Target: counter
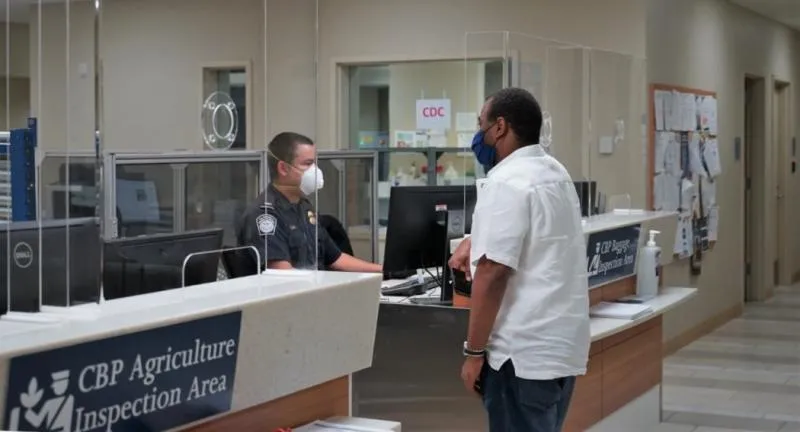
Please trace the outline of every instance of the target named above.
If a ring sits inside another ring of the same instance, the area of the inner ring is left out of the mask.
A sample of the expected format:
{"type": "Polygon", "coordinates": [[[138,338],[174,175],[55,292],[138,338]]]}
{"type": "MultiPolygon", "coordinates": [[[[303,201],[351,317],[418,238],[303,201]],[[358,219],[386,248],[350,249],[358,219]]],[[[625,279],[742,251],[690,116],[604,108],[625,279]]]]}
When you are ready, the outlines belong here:
{"type": "Polygon", "coordinates": [[[272,272],[260,275],[105,302],[54,324],[35,324],[0,320],[0,415],[0,422],[9,429],[13,421],[22,430],[51,430],[65,425],[75,431],[105,430],[113,425],[113,430],[172,429],[249,431],[299,425],[321,418],[350,414],[350,375],[372,364],[379,298],[380,275],[318,272],[272,272]]]}
{"type": "MultiPolygon", "coordinates": [[[[421,306],[402,298],[384,297],[380,306],[373,367],[357,373],[353,376],[354,410],[356,415],[400,421],[407,430],[422,431],[460,430],[464,432],[485,430],[485,415],[479,401],[465,391],[459,377],[460,366],[463,361],[461,350],[467,333],[469,301],[453,307],[421,306]]],[[[616,432],[654,429],[660,421],[663,334],[661,316],[697,294],[694,288],[661,287],[659,295],[648,302],[654,312],[636,320],[591,318],[592,343],[587,374],[579,378],[564,431],[616,432]]],[[[664,251],[660,264],[665,267],[673,262],[672,249],[677,223],[677,214],[672,212],[622,212],[595,216],[584,221],[584,232],[587,237],[587,264],[590,268],[590,304],[614,300],[636,293],[636,252],[646,239],[644,233],[651,229],[662,231],[659,243],[664,251]],[[591,267],[593,262],[600,263],[593,275],[591,267]],[[618,266],[602,265],[607,262],[622,263],[618,266]]],[[[459,239],[451,242],[451,248],[458,247],[459,239]]],[[[438,296],[437,289],[424,295],[438,296]]]]}

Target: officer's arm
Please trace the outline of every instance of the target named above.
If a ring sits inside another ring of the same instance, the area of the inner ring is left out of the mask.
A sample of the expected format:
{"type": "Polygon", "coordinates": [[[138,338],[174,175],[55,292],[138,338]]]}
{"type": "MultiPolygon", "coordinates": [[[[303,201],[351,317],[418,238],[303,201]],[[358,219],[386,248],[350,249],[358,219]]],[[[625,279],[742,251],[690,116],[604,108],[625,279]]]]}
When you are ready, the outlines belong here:
{"type": "Polygon", "coordinates": [[[382,266],[379,264],[371,263],[354,257],[345,253],[341,253],[340,257],[330,266],[335,270],[349,272],[372,273],[382,273],[382,266]]]}
{"type": "Polygon", "coordinates": [[[275,261],[276,260],[271,260],[267,262],[267,268],[271,269],[284,270],[290,270],[294,268],[290,262],[285,260],[275,261]]]}

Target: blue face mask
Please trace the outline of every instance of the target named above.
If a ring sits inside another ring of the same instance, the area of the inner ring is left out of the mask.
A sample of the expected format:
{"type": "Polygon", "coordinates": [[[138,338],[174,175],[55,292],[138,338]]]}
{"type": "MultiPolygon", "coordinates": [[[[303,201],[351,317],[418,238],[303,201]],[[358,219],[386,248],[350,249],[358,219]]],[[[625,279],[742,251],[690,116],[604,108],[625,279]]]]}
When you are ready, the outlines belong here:
{"type": "Polygon", "coordinates": [[[494,166],[496,159],[496,150],[494,147],[487,145],[484,141],[485,131],[479,130],[474,136],[471,146],[472,150],[475,155],[478,162],[483,166],[485,171],[487,172],[494,166]]]}

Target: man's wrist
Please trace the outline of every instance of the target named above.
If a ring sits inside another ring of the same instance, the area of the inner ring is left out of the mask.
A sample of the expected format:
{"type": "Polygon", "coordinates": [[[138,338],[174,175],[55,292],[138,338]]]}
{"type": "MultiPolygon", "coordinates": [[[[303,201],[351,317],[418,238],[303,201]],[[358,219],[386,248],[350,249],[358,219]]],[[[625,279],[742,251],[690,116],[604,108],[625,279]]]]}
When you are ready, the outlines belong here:
{"type": "Polygon", "coordinates": [[[467,342],[465,340],[463,347],[463,355],[467,357],[481,357],[485,356],[486,352],[486,348],[477,348],[472,346],[467,342]]]}

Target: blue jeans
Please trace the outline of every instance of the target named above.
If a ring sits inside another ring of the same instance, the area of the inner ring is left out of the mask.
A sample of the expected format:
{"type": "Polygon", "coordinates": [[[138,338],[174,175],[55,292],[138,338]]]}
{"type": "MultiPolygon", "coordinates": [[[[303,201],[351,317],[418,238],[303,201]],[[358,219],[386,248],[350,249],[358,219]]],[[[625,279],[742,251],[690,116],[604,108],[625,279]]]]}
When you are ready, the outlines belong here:
{"type": "Polygon", "coordinates": [[[575,377],[567,377],[550,380],[528,380],[516,377],[513,363],[509,360],[496,372],[486,362],[482,376],[483,403],[488,413],[490,432],[561,432],[575,384],[575,377]]]}

